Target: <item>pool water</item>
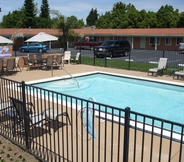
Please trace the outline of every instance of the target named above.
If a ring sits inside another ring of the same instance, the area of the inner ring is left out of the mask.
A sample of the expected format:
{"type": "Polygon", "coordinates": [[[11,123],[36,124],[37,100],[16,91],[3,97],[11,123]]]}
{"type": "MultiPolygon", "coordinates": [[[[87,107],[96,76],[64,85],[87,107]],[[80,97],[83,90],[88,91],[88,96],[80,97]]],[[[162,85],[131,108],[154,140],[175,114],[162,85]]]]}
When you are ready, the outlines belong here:
{"type": "Polygon", "coordinates": [[[34,84],[35,86],[51,90],[65,94],[86,99],[91,97],[95,98],[97,102],[113,106],[124,109],[126,107],[130,107],[132,111],[134,111],[145,114],[165,119],[181,123],[183,123],[184,111],[184,87],[166,84],[159,83],[143,80],[116,76],[112,75],[98,74],[92,74],[94,75],[81,76],[76,78],[79,84],[79,88],[76,82],[72,79],[59,80],[55,81],[36,84],[34,84]]]}

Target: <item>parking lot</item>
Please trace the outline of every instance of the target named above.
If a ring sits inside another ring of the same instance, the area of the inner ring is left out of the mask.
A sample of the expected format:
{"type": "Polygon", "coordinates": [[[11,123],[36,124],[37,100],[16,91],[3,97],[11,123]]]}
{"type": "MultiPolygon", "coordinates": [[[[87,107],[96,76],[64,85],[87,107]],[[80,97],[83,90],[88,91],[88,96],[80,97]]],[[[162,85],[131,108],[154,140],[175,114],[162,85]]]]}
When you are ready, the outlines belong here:
{"type": "MultiPolygon", "coordinates": [[[[134,62],[138,62],[148,64],[146,63],[153,62],[158,62],[160,57],[164,57],[169,59],[168,60],[167,65],[176,66],[178,66],[178,64],[184,64],[184,54],[178,51],[172,51],[154,50],[138,50],[132,49],[134,50],[131,50],[130,56],[121,56],[110,58],[107,59],[117,60],[128,61],[129,59],[134,62]]],[[[81,56],[90,57],[90,58],[94,58],[94,51],[90,50],[81,50],[81,56]]],[[[48,53],[46,54],[63,53],[63,48],[61,51],[60,48],[55,48],[57,49],[51,49],[45,53],[48,53]]],[[[74,57],[80,50],[72,48],[68,48],[69,51],[71,51],[71,55],[74,57]]],[[[26,56],[28,53],[24,53],[17,51],[15,53],[16,56],[26,56]]],[[[29,53],[31,54],[37,54],[35,53],[29,53]]],[[[100,58],[103,59],[105,58],[100,58]]]]}

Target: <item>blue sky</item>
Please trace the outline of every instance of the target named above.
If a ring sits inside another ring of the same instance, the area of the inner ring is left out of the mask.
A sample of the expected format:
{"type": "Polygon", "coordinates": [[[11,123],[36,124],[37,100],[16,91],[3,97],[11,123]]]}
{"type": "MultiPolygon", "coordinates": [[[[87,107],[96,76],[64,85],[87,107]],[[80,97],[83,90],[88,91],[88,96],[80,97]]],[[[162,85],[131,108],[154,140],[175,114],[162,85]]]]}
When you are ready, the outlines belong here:
{"type": "MultiPolygon", "coordinates": [[[[66,0],[68,1],[62,0],[48,0],[49,5],[51,10],[53,10],[51,9],[57,10],[62,14],[68,17],[73,15],[77,17],[79,20],[83,18],[84,22],[89,13],[92,8],[96,8],[99,14],[102,14],[106,12],[104,11],[108,11],[112,10],[114,4],[121,1],[113,0],[66,0]]],[[[135,6],[137,10],[145,9],[147,11],[152,11],[156,12],[163,4],[164,6],[167,4],[173,6],[174,9],[179,9],[180,12],[184,11],[184,1],[182,0],[131,0],[125,0],[120,2],[127,4],[131,3],[135,6]]],[[[24,3],[24,0],[0,0],[0,5],[2,12],[0,12],[0,22],[2,19],[3,15],[5,15],[13,11],[22,7],[24,3]]],[[[40,7],[42,0],[33,0],[35,1],[33,2],[38,4],[38,9],[40,9],[40,7]]]]}

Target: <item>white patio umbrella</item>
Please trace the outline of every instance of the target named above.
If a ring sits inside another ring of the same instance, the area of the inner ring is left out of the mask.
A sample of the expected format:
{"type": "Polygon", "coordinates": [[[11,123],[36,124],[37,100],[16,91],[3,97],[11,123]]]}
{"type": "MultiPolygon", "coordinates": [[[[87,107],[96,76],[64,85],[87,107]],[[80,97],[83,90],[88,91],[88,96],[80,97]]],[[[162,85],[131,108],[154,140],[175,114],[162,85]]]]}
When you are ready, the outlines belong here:
{"type": "Polygon", "coordinates": [[[25,41],[26,42],[43,42],[50,41],[54,41],[58,40],[58,37],[53,36],[45,33],[46,32],[41,32],[36,35],[25,41]]]}
{"type": "Polygon", "coordinates": [[[0,43],[7,43],[12,44],[13,42],[13,41],[2,36],[0,36],[0,43]]]}

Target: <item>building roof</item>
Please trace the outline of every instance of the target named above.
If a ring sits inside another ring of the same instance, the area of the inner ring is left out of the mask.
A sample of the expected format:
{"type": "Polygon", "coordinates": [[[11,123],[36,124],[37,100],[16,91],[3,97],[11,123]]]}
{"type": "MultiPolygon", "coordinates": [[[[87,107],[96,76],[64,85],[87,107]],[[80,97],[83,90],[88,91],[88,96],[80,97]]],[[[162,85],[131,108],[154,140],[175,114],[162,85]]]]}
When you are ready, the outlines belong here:
{"type": "MultiPolygon", "coordinates": [[[[127,29],[99,29],[91,27],[87,28],[75,29],[72,30],[82,36],[88,35],[89,36],[135,36],[156,36],[163,37],[168,36],[173,37],[171,36],[180,37],[184,37],[184,28],[145,28],[127,29]]],[[[57,35],[62,34],[58,29],[54,29],[32,28],[23,28],[19,29],[15,28],[0,28],[0,35],[8,37],[10,37],[14,35],[19,35],[23,34],[25,36],[32,36],[37,34],[40,32],[44,32],[48,34],[50,34],[57,35]]]]}

